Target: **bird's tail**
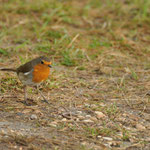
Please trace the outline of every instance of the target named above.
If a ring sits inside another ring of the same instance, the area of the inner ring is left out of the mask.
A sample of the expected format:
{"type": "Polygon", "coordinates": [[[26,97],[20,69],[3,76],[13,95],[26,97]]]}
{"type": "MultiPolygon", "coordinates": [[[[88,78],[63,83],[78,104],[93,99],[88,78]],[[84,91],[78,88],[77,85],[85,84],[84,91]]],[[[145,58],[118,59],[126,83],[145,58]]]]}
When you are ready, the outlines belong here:
{"type": "Polygon", "coordinates": [[[8,68],[0,68],[1,71],[7,71],[16,72],[16,69],[8,68]]]}

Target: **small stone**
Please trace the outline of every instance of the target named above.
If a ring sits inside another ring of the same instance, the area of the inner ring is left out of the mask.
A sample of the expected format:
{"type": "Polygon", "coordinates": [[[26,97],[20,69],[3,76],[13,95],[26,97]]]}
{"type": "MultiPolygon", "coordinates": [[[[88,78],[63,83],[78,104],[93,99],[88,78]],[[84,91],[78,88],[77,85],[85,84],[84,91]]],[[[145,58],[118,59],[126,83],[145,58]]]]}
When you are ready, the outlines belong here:
{"type": "Polygon", "coordinates": [[[106,117],[106,115],[99,111],[95,111],[95,113],[98,119],[106,117]]]}
{"type": "Polygon", "coordinates": [[[98,135],[97,138],[102,138],[102,136],[98,135]]]}
{"type": "Polygon", "coordinates": [[[44,114],[39,110],[35,110],[34,113],[42,115],[44,114]]]}
{"type": "Polygon", "coordinates": [[[93,104],[91,104],[92,109],[93,108],[97,108],[97,105],[93,104]]]}
{"type": "Polygon", "coordinates": [[[126,73],[131,73],[131,70],[127,67],[124,68],[126,73]]]}
{"type": "Polygon", "coordinates": [[[64,118],[60,121],[66,122],[67,120],[68,119],[64,118]]]}
{"type": "Polygon", "coordinates": [[[115,147],[120,145],[120,141],[109,141],[108,143],[110,147],[115,146],[115,147]]]}
{"type": "Polygon", "coordinates": [[[106,104],[102,103],[99,105],[102,107],[106,106],[106,104]]]}
{"type": "Polygon", "coordinates": [[[80,143],[83,145],[87,145],[87,142],[83,141],[85,142],[80,143]]]}
{"type": "Polygon", "coordinates": [[[145,142],[146,141],[150,142],[150,137],[146,137],[148,138],[145,138],[145,142]]]}
{"type": "Polygon", "coordinates": [[[14,130],[10,129],[10,132],[12,133],[16,132],[14,130]]]}
{"type": "Polygon", "coordinates": [[[57,115],[58,119],[62,119],[62,115],[58,115],[58,117],[57,115]]]}
{"type": "Polygon", "coordinates": [[[25,109],[21,112],[25,114],[28,113],[29,113],[33,110],[29,109],[25,109]]]}
{"type": "Polygon", "coordinates": [[[143,114],[143,115],[145,119],[145,120],[150,121],[150,114],[144,113],[143,114]]]}
{"type": "Polygon", "coordinates": [[[81,120],[78,118],[77,117],[75,121],[77,121],[77,122],[81,120]]]}
{"type": "Polygon", "coordinates": [[[17,115],[20,116],[25,115],[23,113],[19,112],[18,111],[17,115]]]}
{"type": "Polygon", "coordinates": [[[116,136],[120,138],[121,137],[122,139],[123,135],[121,131],[120,133],[116,134],[118,135],[116,136]]]}
{"type": "Polygon", "coordinates": [[[55,127],[57,126],[57,122],[55,121],[54,121],[50,123],[50,126],[55,127]]]}
{"type": "Polygon", "coordinates": [[[85,117],[80,115],[77,117],[81,120],[85,119],[85,117]]]}
{"type": "Polygon", "coordinates": [[[97,119],[98,118],[94,117],[89,118],[93,121],[97,121],[97,119]]]}
{"type": "Polygon", "coordinates": [[[145,126],[144,126],[141,124],[136,124],[136,128],[140,131],[142,131],[146,129],[145,126]]]}
{"type": "Polygon", "coordinates": [[[86,118],[91,118],[91,115],[86,115],[86,118]]]}
{"type": "Polygon", "coordinates": [[[87,107],[90,107],[90,104],[85,103],[86,108],[87,107]]]}
{"type": "Polygon", "coordinates": [[[110,141],[114,140],[110,137],[103,137],[104,140],[110,141]]]}
{"type": "Polygon", "coordinates": [[[82,114],[82,111],[77,111],[78,114],[82,114]]]}
{"type": "Polygon", "coordinates": [[[37,119],[37,116],[34,114],[33,113],[30,117],[31,120],[33,120],[37,119]]]}
{"type": "Polygon", "coordinates": [[[88,123],[93,123],[93,121],[89,119],[85,120],[82,121],[88,123]]]}
{"type": "Polygon", "coordinates": [[[116,121],[125,123],[126,122],[126,118],[124,117],[119,117],[114,120],[116,121]]]}
{"type": "Polygon", "coordinates": [[[15,149],[17,149],[17,146],[14,146],[15,149]]]}

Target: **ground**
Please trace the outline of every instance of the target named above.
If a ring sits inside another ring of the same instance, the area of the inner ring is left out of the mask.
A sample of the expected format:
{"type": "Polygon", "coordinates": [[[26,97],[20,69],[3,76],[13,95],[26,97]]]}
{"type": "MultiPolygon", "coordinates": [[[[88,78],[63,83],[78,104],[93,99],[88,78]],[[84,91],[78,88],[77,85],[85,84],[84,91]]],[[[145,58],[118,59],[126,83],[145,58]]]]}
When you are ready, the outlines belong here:
{"type": "Polygon", "coordinates": [[[150,1],[148,0],[83,0],[30,0],[14,0],[16,1],[0,0],[0,68],[15,68],[24,63],[38,56],[43,55],[51,58],[53,66],[48,80],[43,83],[40,87],[41,92],[47,97],[49,104],[43,102],[38,92],[32,87],[28,87],[28,96],[31,100],[31,106],[27,106],[22,103],[24,97],[23,86],[14,72],[0,72],[0,150],[18,149],[19,150],[47,150],[51,149],[58,150],[106,150],[110,149],[119,150],[150,150],[150,46],[150,1]]]}

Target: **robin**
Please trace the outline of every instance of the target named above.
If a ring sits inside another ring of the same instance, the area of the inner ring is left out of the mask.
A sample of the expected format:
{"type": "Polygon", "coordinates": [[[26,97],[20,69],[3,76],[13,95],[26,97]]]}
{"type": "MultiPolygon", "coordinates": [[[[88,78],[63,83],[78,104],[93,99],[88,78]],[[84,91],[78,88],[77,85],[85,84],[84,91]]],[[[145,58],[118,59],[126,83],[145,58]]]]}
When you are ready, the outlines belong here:
{"type": "Polygon", "coordinates": [[[40,57],[34,59],[28,62],[23,65],[22,65],[16,69],[8,68],[4,68],[0,69],[0,70],[5,71],[9,71],[16,72],[18,76],[18,77],[23,84],[24,86],[24,100],[25,104],[27,104],[28,106],[27,100],[27,96],[26,87],[29,86],[36,86],[38,91],[47,103],[47,99],[46,101],[45,97],[39,89],[38,86],[40,83],[47,79],[50,73],[51,63],[50,59],[44,56],[40,56],[40,57]]]}

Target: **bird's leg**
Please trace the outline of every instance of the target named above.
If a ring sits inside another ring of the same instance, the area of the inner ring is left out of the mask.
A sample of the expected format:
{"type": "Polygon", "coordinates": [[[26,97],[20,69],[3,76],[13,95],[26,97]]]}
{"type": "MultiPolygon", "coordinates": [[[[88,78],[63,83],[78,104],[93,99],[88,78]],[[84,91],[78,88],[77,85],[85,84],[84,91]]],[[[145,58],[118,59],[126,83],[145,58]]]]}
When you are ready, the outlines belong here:
{"type": "Polygon", "coordinates": [[[30,105],[27,101],[27,87],[28,86],[24,85],[24,102],[23,103],[28,106],[30,106],[30,105]]]}
{"type": "Polygon", "coordinates": [[[43,93],[39,90],[39,86],[38,85],[36,86],[37,90],[40,94],[44,100],[43,101],[49,104],[49,103],[43,93]]]}
{"type": "Polygon", "coordinates": [[[25,103],[27,100],[27,96],[26,85],[24,85],[24,99],[25,103]]]}

